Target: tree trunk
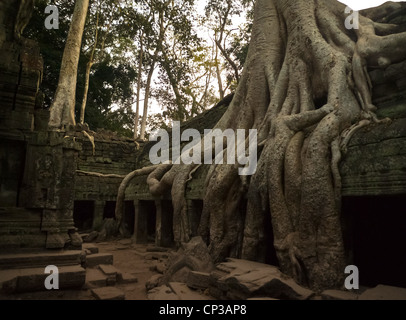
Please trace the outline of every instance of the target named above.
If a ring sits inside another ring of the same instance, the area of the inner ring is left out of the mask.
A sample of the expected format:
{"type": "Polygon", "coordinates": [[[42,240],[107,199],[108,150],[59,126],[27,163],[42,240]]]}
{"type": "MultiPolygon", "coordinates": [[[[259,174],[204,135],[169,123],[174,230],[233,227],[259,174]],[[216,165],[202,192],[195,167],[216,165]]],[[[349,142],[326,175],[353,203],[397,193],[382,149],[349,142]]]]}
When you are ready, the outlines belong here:
{"type": "Polygon", "coordinates": [[[138,137],[139,116],[140,104],[140,95],[142,79],[142,74],[143,54],[144,54],[143,49],[143,38],[141,35],[140,42],[140,53],[138,69],[137,89],[136,108],[136,112],[134,120],[134,139],[135,141],[138,137]]]}
{"type": "Polygon", "coordinates": [[[93,59],[89,59],[89,60],[86,67],[85,80],[85,84],[82,103],[81,108],[80,119],[80,123],[83,124],[84,124],[85,112],[85,110],[87,102],[87,98],[90,80],[90,71],[93,64],[93,59]]]}
{"type": "MultiPolygon", "coordinates": [[[[344,23],[348,16],[344,5],[334,0],[258,0],[256,4],[252,37],[246,62],[237,90],[229,107],[215,127],[221,129],[257,129],[260,148],[256,173],[248,178],[238,176],[238,165],[212,165],[207,174],[199,232],[207,241],[212,258],[216,263],[230,256],[260,261],[265,240],[264,229],[265,214],[271,216],[275,247],[281,270],[300,283],[318,291],[327,288],[343,287],[345,260],[340,217],[340,181],[338,163],[354,129],[372,122],[379,122],[372,111],[369,74],[365,71],[368,66],[384,66],[404,60],[406,56],[406,33],[399,33],[394,25],[377,23],[360,15],[360,30],[347,30],[344,23]],[[244,194],[248,201],[245,212],[241,214],[244,194]]],[[[156,196],[171,186],[174,211],[174,237],[177,242],[188,241],[191,232],[186,209],[185,191],[186,184],[192,177],[197,165],[173,165],[169,171],[158,168],[149,175],[156,177],[152,191],[156,196]]]]}
{"type": "Polygon", "coordinates": [[[222,79],[219,61],[218,58],[218,51],[219,49],[217,45],[215,43],[215,48],[216,52],[215,57],[215,63],[217,79],[219,89],[220,101],[224,99],[224,92],[222,83],[222,79]]]}
{"type": "Polygon", "coordinates": [[[146,124],[147,121],[149,97],[150,93],[151,83],[156,61],[155,62],[156,57],[154,56],[150,70],[148,74],[146,86],[145,91],[144,103],[142,120],[141,124],[140,137],[141,140],[145,140],[146,124]]]}
{"type": "Polygon", "coordinates": [[[89,0],[77,0],[76,3],[66,43],[62,60],[58,84],[53,102],[50,109],[50,113],[49,128],[60,128],[69,125],[75,125],[75,101],[78,63],[79,61],[81,44],[84,27],[88,8],[89,0]]]}
{"type": "Polygon", "coordinates": [[[91,68],[94,63],[94,57],[96,48],[98,41],[98,32],[99,18],[99,14],[100,10],[98,10],[96,16],[95,35],[94,44],[86,67],[85,80],[85,84],[82,103],[81,108],[80,119],[80,123],[84,125],[85,112],[87,101],[88,92],[90,79],[90,72],[91,68]]]}

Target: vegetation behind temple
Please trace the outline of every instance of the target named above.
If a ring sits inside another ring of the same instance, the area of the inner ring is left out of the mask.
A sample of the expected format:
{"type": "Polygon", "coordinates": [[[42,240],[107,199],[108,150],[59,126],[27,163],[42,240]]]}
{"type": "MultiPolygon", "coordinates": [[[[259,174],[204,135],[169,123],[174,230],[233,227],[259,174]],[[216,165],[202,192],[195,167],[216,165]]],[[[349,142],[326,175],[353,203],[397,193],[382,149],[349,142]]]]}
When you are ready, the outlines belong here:
{"type": "MultiPolygon", "coordinates": [[[[231,66],[224,60],[215,60],[209,55],[215,49],[215,44],[211,47],[197,35],[193,21],[198,17],[193,0],[180,2],[172,8],[161,8],[156,1],[141,1],[145,6],[132,6],[128,3],[123,7],[118,7],[115,0],[103,1],[91,0],[85,27],[78,70],[76,94],[76,118],[78,122],[85,83],[86,66],[94,43],[96,25],[98,20],[99,41],[96,46],[95,59],[91,69],[85,116],[85,121],[92,130],[103,128],[129,137],[133,137],[136,96],[141,47],[140,36],[144,37],[141,89],[146,89],[146,73],[152,65],[157,69],[158,81],[151,90],[150,95],[156,99],[161,107],[162,113],[148,116],[147,122],[150,128],[164,127],[168,120],[186,121],[214,105],[219,99],[218,88],[206,86],[207,81],[216,77],[215,67],[221,67],[224,86],[228,93],[235,88],[237,79],[233,78],[231,66]],[[158,10],[165,10],[164,15],[165,23],[174,35],[160,40],[156,29],[158,10]],[[156,63],[152,63],[154,50],[158,52],[156,63]],[[197,84],[196,79],[205,79],[204,84],[197,84]],[[146,9],[147,5],[151,6],[150,12],[146,9]]],[[[50,2],[46,0],[37,0],[32,18],[24,33],[25,37],[35,40],[39,43],[44,61],[44,72],[41,89],[44,94],[44,108],[50,108],[57,87],[62,57],[74,7],[74,1],[64,0],[57,0],[50,2]],[[43,24],[48,14],[43,13],[49,4],[56,4],[59,10],[59,29],[47,30],[43,24]]],[[[249,23],[242,27],[237,35],[230,34],[226,50],[228,55],[233,58],[238,68],[242,69],[248,46],[250,27],[249,23]]],[[[216,25],[221,19],[209,22],[211,16],[207,16],[199,23],[212,25],[213,33],[219,32],[216,25]]],[[[236,8],[235,12],[241,12],[241,3],[247,6],[247,1],[238,1],[232,3],[236,8]]],[[[212,11],[216,9],[217,1],[209,1],[212,11]]],[[[229,26],[231,22],[230,17],[225,17],[229,26]]],[[[140,98],[141,109],[144,102],[140,98]]]]}

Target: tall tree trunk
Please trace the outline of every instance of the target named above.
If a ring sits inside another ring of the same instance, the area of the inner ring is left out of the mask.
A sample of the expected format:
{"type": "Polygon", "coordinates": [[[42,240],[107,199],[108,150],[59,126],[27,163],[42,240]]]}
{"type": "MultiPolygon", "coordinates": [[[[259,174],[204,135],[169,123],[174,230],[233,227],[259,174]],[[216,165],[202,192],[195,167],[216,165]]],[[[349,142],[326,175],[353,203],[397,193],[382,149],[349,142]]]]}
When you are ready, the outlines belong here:
{"type": "Polygon", "coordinates": [[[142,80],[142,74],[143,54],[144,54],[143,47],[143,36],[141,36],[140,41],[140,53],[138,69],[137,89],[136,106],[136,112],[134,120],[134,139],[135,141],[138,137],[139,116],[140,106],[140,95],[142,80]]]}
{"type": "Polygon", "coordinates": [[[148,74],[146,86],[145,91],[144,103],[142,120],[141,124],[140,137],[141,140],[145,140],[146,125],[148,112],[149,97],[150,93],[151,83],[156,61],[155,62],[156,57],[154,57],[150,70],[148,74]]]}
{"type": "Polygon", "coordinates": [[[219,62],[218,57],[218,53],[219,49],[217,45],[215,43],[215,61],[216,73],[219,90],[220,100],[223,100],[224,98],[224,92],[222,82],[222,77],[219,62]]]}
{"type": "MultiPolygon", "coordinates": [[[[271,215],[274,243],[281,270],[300,283],[318,291],[343,286],[346,263],[341,229],[340,194],[341,183],[338,164],[351,134],[358,128],[372,122],[380,123],[373,111],[367,66],[383,67],[406,60],[406,33],[386,21],[377,22],[360,15],[360,26],[358,30],[347,30],[344,23],[348,17],[344,5],[334,0],[258,0],[256,4],[252,37],[246,62],[237,90],[229,107],[215,127],[221,129],[257,129],[260,148],[256,173],[248,179],[238,175],[238,165],[212,165],[207,174],[199,232],[208,242],[211,256],[216,263],[229,256],[257,260],[261,258],[261,248],[265,245],[264,224],[266,215],[271,215]],[[245,194],[248,201],[245,213],[241,209],[245,194]]],[[[160,166],[147,177],[152,195],[160,195],[170,187],[174,210],[174,236],[176,242],[189,241],[191,232],[185,196],[186,185],[197,165],[174,165],[168,170],[167,165],[160,166]]],[[[376,17],[388,7],[384,6],[367,13],[369,17],[376,17]]]]}
{"type": "Polygon", "coordinates": [[[76,0],[75,7],[66,43],[62,60],[58,84],[53,102],[50,109],[50,113],[49,128],[60,128],[69,125],[75,125],[75,101],[77,77],[77,71],[80,54],[81,43],[89,2],[89,0],[76,0]]]}
{"type": "Polygon", "coordinates": [[[85,84],[82,102],[81,108],[80,119],[80,123],[84,125],[85,111],[87,100],[88,93],[90,78],[90,72],[91,68],[94,63],[94,57],[96,48],[98,41],[98,34],[99,16],[100,10],[98,10],[97,13],[96,18],[95,35],[94,44],[86,67],[85,80],[85,84]]]}

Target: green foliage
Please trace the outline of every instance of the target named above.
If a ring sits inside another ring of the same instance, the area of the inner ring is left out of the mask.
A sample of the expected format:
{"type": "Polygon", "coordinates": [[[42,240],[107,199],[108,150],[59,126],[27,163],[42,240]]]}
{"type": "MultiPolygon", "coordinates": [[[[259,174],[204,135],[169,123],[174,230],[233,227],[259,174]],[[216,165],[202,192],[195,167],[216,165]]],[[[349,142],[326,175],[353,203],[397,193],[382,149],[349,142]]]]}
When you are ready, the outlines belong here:
{"type": "MultiPolygon", "coordinates": [[[[108,44],[104,49],[103,53],[98,55],[104,59],[94,64],[91,70],[87,106],[84,120],[89,124],[90,129],[95,130],[99,128],[104,128],[131,137],[132,125],[134,116],[131,110],[131,104],[133,96],[133,84],[137,76],[135,69],[123,56],[123,51],[119,51],[116,47],[117,43],[113,42],[115,31],[112,27],[104,43],[108,44]],[[116,50],[108,53],[109,45],[114,46],[116,50]]],[[[41,88],[44,94],[44,108],[50,108],[58,82],[60,67],[64,48],[74,7],[74,1],[57,1],[53,3],[58,6],[60,16],[59,29],[46,30],[44,26],[45,17],[45,7],[50,4],[47,0],[38,0],[31,20],[25,31],[25,36],[39,42],[44,62],[44,73],[41,88]]],[[[98,1],[92,1],[87,19],[78,69],[76,100],[76,118],[79,119],[80,107],[82,102],[86,67],[90,47],[94,38],[94,26],[96,11],[95,5],[98,5],[98,1]]],[[[106,20],[110,15],[106,12],[111,9],[113,1],[102,1],[100,25],[106,30],[106,20]]]]}
{"type": "MultiPolygon", "coordinates": [[[[85,116],[85,121],[92,130],[103,128],[131,137],[133,130],[135,97],[137,80],[141,77],[141,87],[145,88],[147,74],[153,66],[155,70],[152,86],[150,104],[156,100],[163,112],[148,117],[148,128],[164,127],[172,120],[184,121],[206,110],[218,101],[218,93],[212,83],[216,78],[213,56],[213,45],[203,38],[198,23],[203,18],[196,9],[196,2],[192,0],[90,0],[89,9],[84,33],[78,70],[76,101],[76,115],[78,120],[83,96],[86,66],[95,43],[96,26],[98,33],[98,39],[94,53],[94,63],[91,69],[90,80],[85,116]],[[142,73],[137,75],[141,46],[143,53],[142,73]]],[[[75,2],[70,0],[37,0],[32,18],[25,31],[25,37],[33,39],[39,43],[44,61],[44,71],[41,89],[45,93],[44,108],[50,108],[58,82],[61,61],[75,2]],[[45,17],[45,6],[55,4],[59,10],[59,30],[47,30],[44,25],[45,17]]],[[[227,30],[227,52],[242,70],[248,48],[251,25],[250,21],[239,27],[238,32],[227,30]]],[[[205,22],[224,12],[225,4],[231,1],[207,0],[205,22]]],[[[231,28],[231,17],[251,8],[253,0],[232,0],[232,14],[226,22],[226,27],[231,28]]],[[[233,78],[230,66],[223,62],[227,71],[225,75],[231,89],[236,82],[233,78]]]]}

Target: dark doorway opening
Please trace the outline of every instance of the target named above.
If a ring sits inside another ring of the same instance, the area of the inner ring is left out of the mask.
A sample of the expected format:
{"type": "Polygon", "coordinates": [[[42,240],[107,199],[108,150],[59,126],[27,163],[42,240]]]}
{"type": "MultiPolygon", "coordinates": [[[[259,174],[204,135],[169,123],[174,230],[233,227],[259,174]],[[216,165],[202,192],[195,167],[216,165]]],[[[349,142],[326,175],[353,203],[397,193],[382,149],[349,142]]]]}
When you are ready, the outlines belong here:
{"type": "Polygon", "coordinates": [[[137,243],[142,243],[155,242],[156,224],[156,209],[155,202],[153,201],[140,200],[138,204],[138,213],[136,216],[137,220],[134,225],[137,229],[133,231],[136,235],[136,239],[137,243]]]}
{"type": "Polygon", "coordinates": [[[74,207],[73,216],[75,227],[80,231],[88,231],[92,229],[94,214],[94,201],[75,201],[74,203],[74,207]]]}
{"type": "Polygon", "coordinates": [[[24,142],[0,139],[0,206],[6,207],[7,206],[13,207],[18,205],[19,192],[20,190],[23,178],[25,165],[26,151],[26,145],[24,142]]]}
{"type": "Polygon", "coordinates": [[[115,212],[116,202],[114,201],[106,201],[104,209],[103,218],[104,219],[108,219],[115,218],[115,212]]]}
{"type": "Polygon", "coordinates": [[[342,205],[345,247],[349,253],[349,263],[353,264],[358,267],[360,284],[371,287],[380,284],[402,287],[406,287],[406,278],[405,274],[406,266],[406,195],[400,195],[398,196],[354,197],[343,197],[343,207],[342,205]]]}

